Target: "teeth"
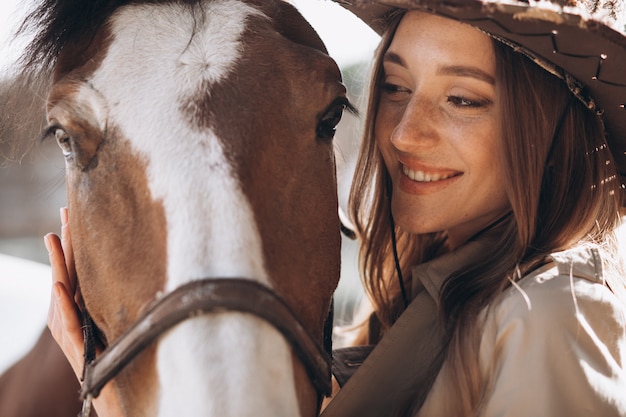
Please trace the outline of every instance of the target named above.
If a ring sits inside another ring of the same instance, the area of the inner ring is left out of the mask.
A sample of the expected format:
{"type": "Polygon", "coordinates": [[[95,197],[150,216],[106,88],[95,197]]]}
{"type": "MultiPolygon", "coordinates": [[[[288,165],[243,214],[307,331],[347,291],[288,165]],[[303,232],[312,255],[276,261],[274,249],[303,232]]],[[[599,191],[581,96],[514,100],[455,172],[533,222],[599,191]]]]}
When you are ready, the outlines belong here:
{"type": "Polygon", "coordinates": [[[437,181],[444,180],[451,177],[452,175],[431,174],[421,171],[416,171],[412,170],[406,166],[402,165],[403,173],[414,181],[419,182],[432,182],[437,181]]]}

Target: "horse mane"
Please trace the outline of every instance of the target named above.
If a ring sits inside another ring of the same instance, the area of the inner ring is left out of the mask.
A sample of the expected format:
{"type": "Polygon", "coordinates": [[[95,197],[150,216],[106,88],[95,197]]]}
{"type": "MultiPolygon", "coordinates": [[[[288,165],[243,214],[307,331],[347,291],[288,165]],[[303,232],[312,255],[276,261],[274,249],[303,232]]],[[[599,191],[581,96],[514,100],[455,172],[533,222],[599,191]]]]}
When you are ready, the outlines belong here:
{"type": "Polygon", "coordinates": [[[40,0],[34,7],[20,26],[17,33],[18,36],[34,33],[33,37],[27,46],[20,60],[20,66],[29,73],[32,69],[48,71],[54,66],[59,55],[69,43],[83,43],[88,46],[98,30],[111,15],[120,7],[131,4],[144,4],[175,3],[187,5],[193,9],[199,5],[202,0],[40,0]]]}

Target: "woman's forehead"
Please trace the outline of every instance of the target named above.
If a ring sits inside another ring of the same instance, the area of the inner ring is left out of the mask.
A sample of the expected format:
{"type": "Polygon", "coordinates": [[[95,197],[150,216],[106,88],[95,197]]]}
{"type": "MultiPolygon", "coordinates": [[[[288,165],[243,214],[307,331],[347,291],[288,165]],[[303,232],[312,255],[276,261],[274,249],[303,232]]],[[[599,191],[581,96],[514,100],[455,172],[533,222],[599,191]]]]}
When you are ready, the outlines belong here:
{"type": "Polygon", "coordinates": [[[405,12],[393,39],[400,37],[419,37],[425,39],[434,39],[447,46],[452,46],[469,42],[482,43],[486,45],[491,43],[490,37],[486,34],[478,29],[468,24],[441,16],[415,10],[405,12]]]}
{"type": "Polygon", "coordinates": [[[487,35],[473,27],[450,19],[417,11],[409,11],[403,17],[385,56],[392,56],[394,61],[411,61],[423,63],[428,60],[438,60],[444,62],[448,65],[465,64],[481,67],[489,72],[495,71],[495,55],[491,38],[487,35]]]}

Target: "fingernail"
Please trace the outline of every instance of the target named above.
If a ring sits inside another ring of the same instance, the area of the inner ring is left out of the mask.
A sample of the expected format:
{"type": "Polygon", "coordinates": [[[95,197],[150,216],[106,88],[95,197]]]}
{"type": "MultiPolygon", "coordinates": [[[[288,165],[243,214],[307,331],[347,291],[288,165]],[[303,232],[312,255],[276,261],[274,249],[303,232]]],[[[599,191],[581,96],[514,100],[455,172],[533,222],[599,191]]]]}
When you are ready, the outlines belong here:
{"type": "Polygon", "coordinates": [[[51,254],[51,246],[48,240],[49,239],[48,235],[45,235],[43,239],[44,240],[44,244],[47,250],[49,255],[51,254]]]}
{"type": "Polygon", "coordinates": [[[61,207],[60,209],[60,213],[61,221],[62,225],[66,225],[68,222],[68,212],[67,207],[61,207]]]}

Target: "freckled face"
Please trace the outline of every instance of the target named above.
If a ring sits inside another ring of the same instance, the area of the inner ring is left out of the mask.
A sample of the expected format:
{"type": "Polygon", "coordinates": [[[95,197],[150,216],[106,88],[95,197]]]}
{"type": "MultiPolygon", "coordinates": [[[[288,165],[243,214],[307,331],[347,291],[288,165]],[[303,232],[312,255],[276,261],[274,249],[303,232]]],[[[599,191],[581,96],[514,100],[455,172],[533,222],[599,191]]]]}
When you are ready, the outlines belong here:
{"type": "Polygon", "coordinates": [[[490,38],[472,27],[447,19],[412,10],[404,16],[383,60],[384,73],[379,86],[380,90],[379,109],[376,117],[375,136],[393,183],[392,210],[396,224],[406,231],[417,234],[441,231],[448,231],[450,247],[458,246],[509,210],[509,203],[503,183],[502,142],[499,131],[499,116],[495,83],[495,56],[490,38]]]}

